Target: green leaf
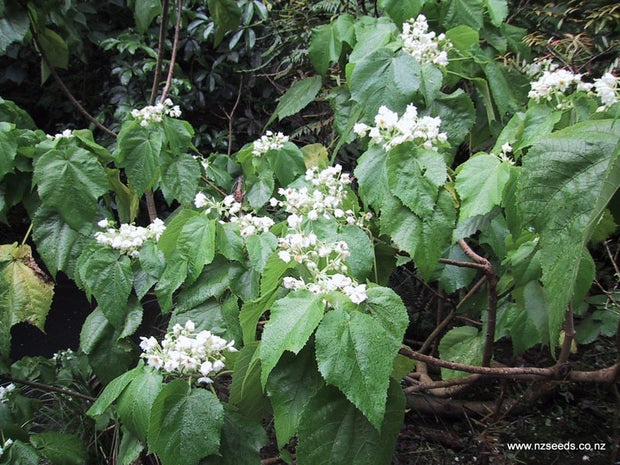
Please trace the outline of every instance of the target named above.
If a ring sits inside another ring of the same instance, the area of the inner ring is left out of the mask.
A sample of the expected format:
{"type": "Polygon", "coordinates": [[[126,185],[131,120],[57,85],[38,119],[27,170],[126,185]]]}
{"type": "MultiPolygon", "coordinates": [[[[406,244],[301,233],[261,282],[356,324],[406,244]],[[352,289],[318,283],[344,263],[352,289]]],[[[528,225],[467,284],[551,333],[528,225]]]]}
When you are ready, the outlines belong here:
{"type": "Polygon", "coordinates": [[[194,278],[198,276],[204,267],[206,265],[212,262],[215,255],[215,240],[216,220],[212,220],[202,214],[189,219],[183,226],[178,237],[178,249],[181,257],[187,261],[190,269],[194,278]]]}
{"type": "Polygon", "coordinates": [[[612,120],[601,120],[578,124],[539,139],[524,158],[523,172],[518,183],[517,199],[524,227],[533,226],[540,235],[541,262],[543,271],[542,279],[549,302],[549,326],[551,345],[555,347],[569,301],[573,298],[577,288],[577,280],[584,255],[582,249],[589,240],[595,226],[609,201],[620,185],[620,165],[618,145],[620,138],[620,129],[612,120]]]}
{"type": "Polygon", "coordinates": [[[479,35],[477,31],[468,26],[460,25],[446,31],[446,36],[452,43],[457,49],[463,52],[467,52],[472,46],[479,43],[479,35]]]}
{"type": "Polygon", "coordinates": [[[39,42],[43,52],[50,64],[56,68],[64,69],[68,69],[69,55],[68,46],[62,37],[52,30],[48,28],[43,28],[39,33],[39,42]]]}
{"type": "MultiPolygon", "coordinates": [[[[468,326],[463,326],[454,328],[447,332],[442,338],[439,344],[439,349],[440,355],[443,360],[472,365],[480,365],[482,362],[482,356],[484,345],[484,335],[474,327],[468,326]]],[[[452,370],[445,368],[441,368],[442,376],[444,380],[462,377],[467,375],[467,373],[452,370]]]]}
{"type": "Polygon", "coordinates": [[[269,376],[266,389],[272,403],[274,415],[274,424],[279,448],[281,448],[296,434],[303,411],[310,398],[314,396],[323,385],[322,379],[317,369],[313,351],[310,347],[306,347],[296,357],[291,353],[285,353],[269,376]]]}
{"type": "Polygon", "coordinates": [[[399,26],[404,22],[412,18],[416,18],[420,12],[426,0],[380,0],[379,5],[383,8],[389,17],[399,26]]]}
{"type": "Polygon", "coordinates": [[[120,394],[117,401],[117,412],[124,426],[142,442],[146,442],[149,423],[149,419],[152,405],[155,399],[162,388],[163,377],[159,372],[149,367],[140,364],[137,373],[126,387],[120,394]]]}
{"type": "Polygon", "coordinates": [[[266,124],[268,127],[277,117],[279,121],[285,118],[293,115],[299,112],[315,99],[322,86],[322,77],[317,75],[312,77],[296,81],[280,99],[276,109],[266,124]]]}
{"type": "Polygon", "coordinates": [[[134,11],[134,17],[136,25],[136,29],[143,34],[145,33],[155,17],[157,17],[162,11],[161,0],[135,0],[134,11]]]}
{"type": "Polygon", "coordinates": [[[161,165],[162,175],[162,184],[170,193],[172,198],[168,200],[176,199],[183,205],[192,205],[197,190],[200,179],[200,163],[189,154],[181,154],[173,157],[165,157],[165,162],[161,165]]]}
{"type": "MultiPolygon", "coordinates": [[[[155,291],[162,313],[168,313],[173,307],[172,297],[174,293],[183,283],[187,277],[188,271],[187,261],[180,257],[178,253],[174,253],[166,262],[166,267],[155,287],[155,291]]],[[[195,276],[192,280],[194,282],[195,276]]]]}
{"type": "Polygon", "coordinates": [[[15,125],[2,122],[4,123],[0,123],[0,180],[7,174],[14,171],[14,161],[17,154],[18,142],[13,131],[15,125]]]}
{"type": "Polygon", "coordinates": [[[375,257],[373,244],[368,235],[362,228],[352,225],[343,226],[337,240],[343,240],[348,244],[350,253],[346,260],[352,275],[359,282],[364,282],[369,276],[374,266],[375,257]]]}
{"type": "Polygon", "coordinates": [[[278,287],[273,287],[257,299],[245,302],[242,307],[240,313],[239,318],[243,336],[244,343],[247,344],[256,340],[256,331],[258,321],[261,315],[270,309],[278,294],[278,287]]]}
{"type": "MultiPolygon", "coordinates": [[[[441,265],[443,269],[441,270],[439,278],[442,288],[450,294],[454,293],[458,290],[470,284],[478,272],[476,269],[449,265],[441,265]]],[[[455,244],[450,248],[446,258],[457,261],[464,262],[471,262],[471,260],[465,255],[460,246],[455,244]]]]}
{"type": "Polygon", "coordinates": [[[115,195],[114,199],[118,210],[119,221],[122,223],[126,223],[130,224],[134,222],[138,214],[139,208],[140,197],[136,194],[134,190],[124,184],[120,179],[120,170],[114,169],[107,169],[108,180],[115,195]]]}
{"type": "Polygon", "coordinates": [[[191,124],[186,121],[175,119],[170,117],[166,117],[161,121],[165,136],[165,140],[168,146],[170,155],[179,156],[186,153],[191,149],[198,151],[193,145],[192,142],[195,132],[191,124]]]}
{"type": "Polygon", "coordinates": [[[425,62],[420,65],[420,84],[419,92],[422,96],[426,105],[430,105],[439,94],[443,83],[443,74],[439,68],[430,63],[425,62]]]}
{"type": "Polygon", "coordinates": [[[434,210],[431,215],[423,218],[418,217],[395,197],[391,196],[386,199],[381,214],[381,232],[390,235],[394,243],[402,250],[406,251],[413,258],[423,277],[428,280],[434,271],[443,252],[450,244],[456,216],[455,210],[451,196],[446,190],[440,190],[434,210]]]}
{"type": "Polygon", "coordinates": [[[30,442],[38,449],[41,454],[55,465],[83,465],[86,461],[88,457],[86,447],[82,441],[75,435],[56,432],[45,432],[41,433],[30,435],[30,442]]]}
{"type": "Polygon", "coordinates": [[[88,360],[95,374],[102,383],[106,384],[127,371],[130,367],[135,365],[136,361],[135,345],[125,340],[119,340],[118,336],[124,328],[115,329],[109,322],[103,313],[97,308],[86,318],[80,334],[80,347],[88,356],[88,360]],[[109,362],[114,359],[114,363],[109,362]]]}
{"type": "Polygon", "coordinates": [[[218,452],[221,432],[224,421],[224,413],[222,405],[216,396],[210,391],[200,388],[191,388],[185,380],[175,380],[165,385],[161,390],[152,405],[148,431],[149,452],[157,453],[163,465],[178,465],[179,457],[183,457],[183,463],[187,465],[195,465],[204,457],[218,452]]]}
{"type": "Polygon", "coordinates": [[[15,8],[2,14],[0,18],[0,54],[5,54],[7,47],[14,42],[22,41],[29,31],[30,24],[27,12],[22,8],[15,8]]]}
{"type": "Polygon", "coordinates": [[[163,252],[166,258],[170,258],[177,249],[177,243],[181,232],[185,224],[190,220],[198,216],[200,214],[193,210],[185,209],[181,209],[168,223],[157,244],[159,249],[163,252]]]}
{"type": "Polygon", "coordinates": [[[502,144],[509,143],[512,145],[514,152],[528,147],[534,143],[536,139],[551,133],[556,123],[560,120],[562,112],[553,109],[546,105],[532,105],[525,113],[519,112],[514,115],[502,131],[493,149],[493,153],[500,153],[502,144]]]}
{"type": "Polygon", "coordinates": [[[509,303],[498,308],[496,330],[496,340],[502,336],[509,335],[511,339],[513,347],[513,354],[517,356],[538,343],[542,343],[547,339],[546,332],[543,339],[541,337],[528,313],[524,309],[520,309],[513,303],[509,303]]]}
{"type": "Polygon", "coordinates": [[[246,239],[246,246],[247,248],[251,266],[260,272],[262,272],[265,267],[270,256],[271,256],[278,246],[278,240],[276,236],[269,232],[256,235],[252,235],[246,239]]]}
{"type": "Polygon", "coordinates": [[[216,251],[228,259],[243,262],[245,258],[244,242],[240,235],[239,226],[234,223],[218,223],[216,225],[216,251]]]}
{"type": "Polygon", "coordinates": [[[352,73],[349,85],[352,99],[357,102],[363,107],[365,114],[364,120],[368,122],[372,121],[380,106],[384,105],[398,113],[403,113],[406,107],[412,100],[421,87],[421,68],[419,63],[409,55],[401,52],[395,55],[390,48],[384,47],[371,53],[357,63],[352,73]]]}
{"type": "Polygon", "coordinates": [[[241,17],[241,11],[237,4],[234,0],[207,0],[210,15],[213,19],[217,28],[216,31],[214,41],[215,46],[218,46],[222,40],[226,32],[237,30],[239,26],[241,17]]]}
{"type": "Polygon", "coordinates": [[[285,297],[275,302],[271,307],[271,316],[264,328],[260,349],[260,358],[262,363],[261,382],[265,386],[269,375],[284,352],[288,350],[296,354],[303,348],[322,318],[325,310],[325,306],[322,295],[314,295],[306,290],[292,292],[285,297]]]}
{"type": "Polygon", "coordinates": [[[427,113],[433,116],[439,116],[442,122],[439,130],[446,133],[451,146],[456,148],[467,136],[475,121],[475,114],[474,105],[469,97],[462,89],[458,89],[450,94],[446,94],[440,93],[428,108],[427,113]]]}
{"type": "Polygon", "coordinates": [[[239,264],[225,260],[222,256],[217,256],[214,261],[205,267],[200,275],[191,285],[187,286],[179,293],[177,301],[177,310],[184,311],[190,310],[203,303],[212,297],[220,298],[224,293],[240,275],[243,271],[243,267],[239,264]]]}
{"type": "Polygon", "coordinates": [[[507,75],[505,69],[493,61],[488,61],[483,67],[493,98],[501,119],[506,115],[511,114],[520,109],[521,105],[515,93],[515,83],[510,81],[507,75]]]}
{"type": "Polygon", "coordinates": [[[272,195],[275,187],[274,173],[266,169],[260,171],[259,176],[248,176],[248,183],[250,186],[247,192],[246,198],[252,208],[256,210],[260,209],[268,202],[272,195]]]}
{"type": "MultiPolygon", "coordinates": [[[[376,18],[369,16],[363,16],[356,20],[354,26],[356,43],[354,48],[349,57],[349,64],[354,64],[358,63],[372,53],[394,41],[399,34],[398,28],[389,18],[385,17],[376,18]]],[[[349,77],[347,72],[347,78],[349,77]]]]}
{"type": "Polygon", "coordinates": [[[161,152],[163,143],[163,132],[160,125],[150,124],[144,127],[135,120],[123,125],[117,139],[117,166],[124,168],[132,188],[140,195],[151,188],[159,175],[159,156],[161,152]]]}
{"type": "Polygon", "coordinates": [[[484,4],[492,24],[497,27],[499,27],[503,21],[507,18],[508,14],[508,6],[506,0],[484,0],[484,4]]]}
{"type": "Polygon", "coordinates": [[[349,402],[333,387],[325,387],[309,402],[301,418],[299,430],[299,443],[297,447],[297,459],[299,463],[314,464],[347,465],[390,465],[403,420],[405,407],[405,399],[398,381],[392,381],[390,385],[386,413],[379,431],[349,402]]]}
{"type": "Polygon", "coordinates": [[[130,465],[137,460],[144,447],[136,437],[128,431],[123,430],[122,438],[120,442],[118,453],[118,463],[121,465],[130,465]]]}
{"type": "Polygon", "coordinates": [[[308,52],[310,59],[316,71],[322,75],[326,74],[330,63],[338,62],[342,53],[343,44],[346,43],[353,47],[355,42],[354,27],[353,29],[354,19],[350,14],[343,14],[338,16],[332,24],[320,26],[312,30],[312,37],[308,52]]]}
{"type": "Polygon", "coordinates": [[[74,229],[66,222],[55,208],[41,206],[36,212],[33,221],[33,237],[37,246],[37,250],[43,259],[47,268],[55,278],[57,271],[64,271],[71,279],[73,276],[77,260],[87,242],[87,237],[74,229]]]}
{"type": "Polygon", "coordinates": [[[400,346],[409,323],[409,319],[407,311],[400,297],[390,288],[377,286],[368,289],[367,293],[368,299],[361,304],[360,309],[370,314],[383,328],[386,334],[391,340],[393,347],[400,346]]]}
{"type": "Polygon", "coordinates": [[[38,193],[44,206],[54,207],[61,215],[64,221],[75,230],[86,233],[90,232],[97,213],[97,198],[108,191],[109,185],[104,168],[91,153],[74,145],[70,145],[62,150],[55,149],[47,152],[37,159],[34,164],[33,183],[37,183],[38,193]]]}
{"type": "Polygon", "coordinates": [[[257,342],[246,343],[246,344],[239,352],[235,362],[233,376],[230,391],[229,403],[235,406],[249,418],[259,421],[271,413],[270,404],[263,392],[262,385],[260,380],[261,370],[261,365],[257,350],[258,344],[257,342]]]}
{"type": "Polygon", "coordinates": [[[97,249],[84,260],[80,259],[79,266],[79,274],[88,291],[94,295],[101,310],[113,326],[122,327],[127,313],[127,303],[133,284],[133,275],[129,258],[125,255],[121,255],[119,251],[105,246],[95,248],[97,249]]]}
{"type": "Polygon", "coordinates": [[[369,205],[377,212],[379,212],[386,196],[389,192],[388,179],[386,165],[388,154],[378,146],[372,145],[357,161],[357,166],[354,171],[359,187],[359,194],[361,199],[365,205],[369,205]]]}
{"type": "MultiPolygon", "coordinates": [[[[549,323],[548,305],[545,290],[536,279],[517,289],[512,292],[513,297],[514,295],[516,305],[519,312],[525,312],[532,326],[536,331],[535,337],[530,337],[527,342],[534,344],[538,342],[546,343],[548,341],[549,331],[548,327],[549,323]]],[[[518,338],[513,338],[513,344],[515,351],[519,348],[516,344],[522,344],[526,342],[518,340],[518,338]]]]}
{"type": "Polygon", "coordinates": [[[456,180],[456,189],[461,199],[461,203],[459,215],[459,223],[471,217],[478,215],[483,215],[491,211],[493,207],[501,205],[503,197],[503,192],[511,173],[511,169],[508,163],[500,161],[497,157],[487,154],[481,154],[471,158],[460,166],[456,180]]]}
{"type": "Polygon", "coordinates": [[[281,149],[268,151],[266,156],[272,169],[283,187],[291,183],[306,171],[303,154],[297,146],[291,142],[286,142],[281,149]]]}
{"type": "Polygon", "coordinates": [[[261,465],[260,449],[268,442],[267,436],[260,423],[251,420],[235,412],[228,405],[225,409],[224,421],[222,432],[221,443],[219,453],[222,456],[211,456],[202,461],[200,465],[261,465]]]}
{"type": "Polygon", "coordinates": [[[388,184],[392,193],[417,215],[423,218],[431,215],[434,209],[439,189],[447,179],[447,167],[442,156],[435,151],[417,150],[414,143],[406,143],[398,146],[391,150],[388,156],[386,164],[388,184]]]}
{"type": "Polygon", "coordinates": [[[442,9],[443,17],[442,24],[447,30],[460,25],[467,25],[477,31],[481,29],[483,25],[483,0],[450,0],[447,2],[442,2],[442,9]]]}
{"type": "Polygon", "coordinates": [[[386,332],[378,321],[370,315],[355,311],[350,314],[340,309],[336,308],[325,315],[316,333],[316,357],[319,370],[326,382],[339,388],[352,403],[358,408],[377,430],[380,430],[385,412],[388,386],[393,360],[400,346],[400,342],[396,343],[386,332]]]}
{"type": "Polygon", "coordinates": [[[5,256],[4,263],[0,263],[0,320],[9,327],[22,322],[27,322],[44,331],[45,321],[51,306],[54,286],[49,279],[40,269],[32,257],[31,247],[27,245],[19,246],[15,243],[10,245],[0,245],[0,255],[5,256]]]}
{"type": "MultiPolygon", "coordinates": [[[[105,413],[105,412],[120,395],[129,384],[134,379],[143,371],[143,365],[142,363],[135,368],[126,372],[114,379],[107,385],[93,404],[88,410],[86,414],[92,417],[96,417],[105,413]]],[[[85,343],[81,344],[85,347],[85,343]]]]}

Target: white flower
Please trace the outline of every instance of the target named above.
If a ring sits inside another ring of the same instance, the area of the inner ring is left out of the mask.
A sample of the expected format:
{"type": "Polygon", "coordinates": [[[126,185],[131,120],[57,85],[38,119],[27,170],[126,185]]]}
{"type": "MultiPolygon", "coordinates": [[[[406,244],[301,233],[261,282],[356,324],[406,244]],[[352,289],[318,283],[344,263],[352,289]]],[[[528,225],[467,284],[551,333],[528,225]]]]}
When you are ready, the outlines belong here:
{"type": "Polygon", "coordinates": [[[253,143],[253,147],[252,154],[255,156],[260,156],[266,153],[270,150],[278,150],[282,148],[285,143],[289,141],[289,137],[284,135],[280,132],[274,135],[273,131],[266,131],[265,135],[264,135],[253,143]]]}
{"type": "MultiPolygon", "coordinates": [[[[619,99],[618,90],[618,83],[619,79],[615,77],[611,72],[607,72],[601,78],[594,80],[594,87],[597,95],[601,101],[603,110],[617,103],[619,99]]],[[[603,111],[600,108],[599,111],[603,111]]]]}
{"type": "Polygon", "coordinates": [[[103,229],[108,228],[108,227],[110,224],[109,220],[106,218],[104,218],[97,223],[98,227],[102,228],[103,229]]]}
{"type": "MultiPolygon", "coordinates": [[[[157,242],[160,238],[165,229],[165,225],[161,219],[157,218],[147,227],[141,227],[128,224],[121,224],[118,229],[113,228],[109,228],[104,232],[95,232],[95,238],[97,242],[111,247],[117,249],[133,258],[139,255],[139,250],[146,240],[152,240],[157,242]]],[[[104,224],[102,219],[99,223],[104,224]]]]}
{"type": "Polygon", "coordinates": [[[212,369],[214,372],[218,372],[222,370],[225,366],[225,364],[220,360],[215,360],[217,361],[213,362],[212,369]]]}
{"type": "Polygon", "coordinates": [[[196,208],[200,208],[204,207],[208,204],[208,200],[207,196],[203,193],[202,192],[198,192],[195,196],[194,200],[194,204],[196,208]]]}
{"type": "Polygon", "coordinates": [[[452,49],[452,44],[443,33],[437,36],[435,32],[428,32],[428,24],[424,15],[420,14],[415,20],[412,18],[403,23],[403,31],[400,36],[403,41],[403,50],[421,63],[425,62],[435,64],[444,67],[448,65],[448,61],[447,50],[452,49]]]}
{"type": "Polygon", "coordinates": [[[437,144],[444,144],[447,140],[447,134],[439,131],[440,126],[442,122],[439,117],[432,117],[428,116],[418,117],[417,108],[410,103],[402,117],[398,118],[397,114],[391,111],[384,106],[380,107],[375,119],[375,127],[370,128],[369,135],[374,143],[381,145],[387,151],[400,144],[412,141],[417,143],[426,149],[437,150],[437,144]]]}
{"type": "Polygon", "coordinates": [[[138,121],[141,126],[145,127],[154,122],[160,123],[165,115],[175,118],[181,117],[181,111],[179,106],[174,106],[172,101],[170,99],[166,99],[163,103],[161,102],[153,106],[147,106],[141,109],[133,109],[130,113],[133,118],[138,121]]]}
{"type": "Polygon", "coordinates": [[[289,252],[284,250],[278,252],[278,257],[283,261],[288,264],[291,260],[291,256],[289,252]]]}

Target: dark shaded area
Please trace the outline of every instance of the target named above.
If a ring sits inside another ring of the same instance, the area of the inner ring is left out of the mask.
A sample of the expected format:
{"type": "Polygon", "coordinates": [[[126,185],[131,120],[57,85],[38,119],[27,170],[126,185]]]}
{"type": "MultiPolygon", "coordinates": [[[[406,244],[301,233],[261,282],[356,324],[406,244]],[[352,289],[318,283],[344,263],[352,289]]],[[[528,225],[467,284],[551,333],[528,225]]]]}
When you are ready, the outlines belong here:
{"type": "Polygon", "coordinates": [[[55,290],[51,308],[47,318],[45,327],[46,333],[42,333],[39,329],[26,323],[15,325],[11,330],[12,337],[11,360],[17,360],[25,356],[43,356],[48,358],[60,350],[68,349],[77,350],[79,346],[80,331],[85,319],[92,310],[91,306],[83,292],[78,289],[74,282],[69,279],[60,271],[57,276],[55,290]]]}

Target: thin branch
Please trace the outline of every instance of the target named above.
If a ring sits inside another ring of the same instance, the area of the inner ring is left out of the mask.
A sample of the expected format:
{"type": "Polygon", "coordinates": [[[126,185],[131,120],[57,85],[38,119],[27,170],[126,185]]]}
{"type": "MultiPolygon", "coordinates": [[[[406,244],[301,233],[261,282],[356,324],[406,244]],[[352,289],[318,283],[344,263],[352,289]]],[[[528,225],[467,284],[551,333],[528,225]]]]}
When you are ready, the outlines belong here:
{"type": "Polygon", "coordinates": [[[71,397],[79,398],[93,402],[97,400],[96,398],[83,394],[49,385],[41,383],[35,382],[13,377],[13,376],[5,374],[0,374],[0,380],[2,380],[20,384],[40,389],[46,391],[55,392],[67,395],[71,397]]]}
{"type": "Polygon", "coordinates": [[[149,189],[149,190],[145,191],[145,198],[147,209],[148,214],[150,222],[152,223],[158,218],[158,214],[156,208],[153,191],[149,189]]]}
{"type": "Polygon", "coordinates": [[[61,79],[55,68],[49,60],[45,53],[43,48],[40,42],[38,32],[31,27],[31,31],[35,42],[43,59],[51,74],[65,95],[84,117],[90,121],[96,126],[113,137],[117,137],[117,134],[105,126],[89,113],[77,100],[61,79]]]}
{"type": "Polygon", "coordinates": [[[228,120],[228,142],[227,155],[230,157],[232,153],[232,132],[233,120],[234,114],[237,108],[240,101],[242,90],[243,80],[243,76],[241,76],[240,79],[238,92],[237,97],[230,114],[225,112],[226,116],[228,120]]]}
{"type": "Polygon", "coordinates": [[[481,265],[485,273],[487,280],[487,288],[488,292],[487,305],[487,320],[485,337],[485,341],[482,358],[482,366],[489,366],[493,355],[493,347],[495,336],[497,305],[498,298],[497,293],[497,285],[498,279],[494,269],[490,261],[474,252],[464,240],[459,240],[458,244],[466,255],[481,265]]]}
{"type": "Polygon", "coordinates": [[[169,0],[163,0],[162,5],[162,12],[158,42],[158,52],[155,71],[149,103],[152,106],[155,102],[159,85],[161,78],[161,72],[162,70],[166,35],[168,19],[169,0]]]}
{"type": "Polygon", "coordinates": [[[520,379],[527,375],[536,378],[564,379],[568,381],[583,382],[610,383],[616,381],[620,373],[620,362],[607,368],[594,371],[570,371],[566,374],[564,370],[558,370],[557,366],[543,368],[533,367],[491,367],[470,365],[447,361],[411,350],[405,347],[401,347],[399,353],[415,360],[441,367],[459,371],[494,377],[516,377],[520,379]]]}
{"type": "Polygon", "coordinates": [[[450,259],[442,258],[440,258],[439,261],[441,263],[455,266],[460,267],[465,267],[478,269],[485,270],[486,266],[485,265],[481,263],[463,262],[450,259]]]}
{"type": "Polygon", "coordinates": [[[482,375],[474,374],[466,377],[444,380],[436,381],[424,382],[412,385],[404,389],[404,393],[407,394],[414,392],[428,391],[432,391],[440,388],[444,388],[471,384],[478,380],[482,378],[482,375]]]}
{"type": "Polygon", "coordinates": [[[560,355],[557,361],[557,365],[558,367],[567,363],[569,358],[572,345],[575,335],[575,331],[573,313],[573,307],[572,300],[569,304],[569,308],[565,316],[564,339],[561,350],[560,355]]]}
{"type": "Polygon", "coordinates": [[[432,343],[455,316],[455,310],[453,309],[435,328],[427,338],[422,345],[419,350],[420,353],[426,353],[430,347],[432,343]]]}
{"type": "Polygon", "coordinates": [[[178,47],[179,35],[180,28],[182,17],[182,10],[183,2],[182,0],[178,0],[177,19],[175,26],[175,29],[173,42],[171,58],[166,82],[165,86],[163,90],[160,98],[160,102],[164,101],[170,88],[174,72],[174,68],[176,61],[176,56],[178,47]]]}
{"type": "Polygon", "coordinates": [[[201,179],[212,187],[219,193],[224,197],[226,197],[228,194],[221,189],[209,179],[203,176],[201,176],[201,179]]]}

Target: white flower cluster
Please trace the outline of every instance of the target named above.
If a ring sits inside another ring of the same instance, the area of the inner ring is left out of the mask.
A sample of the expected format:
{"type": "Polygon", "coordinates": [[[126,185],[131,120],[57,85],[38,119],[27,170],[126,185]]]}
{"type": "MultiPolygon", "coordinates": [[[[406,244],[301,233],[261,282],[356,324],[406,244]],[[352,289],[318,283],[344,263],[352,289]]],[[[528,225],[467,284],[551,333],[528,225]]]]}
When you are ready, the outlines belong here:
{"type": "Polygon", "coordinates": [[[0,458],[3,454],[4,455],[5,450],[13,443],[13,440],[9,438],[10,439],[6,439],[3,444],[0,448],[0,458]]]}
{"type": "Polygon", "coordinates": [[[524,70],[528,76],[537,79],[532,82],[528,97],[539,103],[543,101],[555,101],[558,109],[568,108],[570,104],[566,97],[575,91],[591,92],[599,98],[602,104],[596,111],[604,111],[619,101],[620,94],[618,86],[619,79],[610,72],[606,72],[603,76],[590,83],[582,81],[582,75],[561,68],[550,60],[546,59],[525,66],[524,70]]]}
{"type": "Polygon", "coordinates": [[[448,65],[448,58],[447,51],[453,46],[443,33],[436,35],[434,31],[428,32],[428,24],[425,15],[420,15],[415,19],[411,18],[403,24],[403,31],[400,35],[403,41],[403,50],[421,63],[427,62],[444,67],[448,65]]]}
{"type": "Polygon", "coordinates": [[[56,140],[62,138],[71,138],[73,137],[72,130],[68,129],[64,129],[62,133],[58,133],[54,135],[53,136],[48,134],[46,135],[47,139],[52,140],[56,140]]]}
{"type": "Polygon", "coordinates": [[[380,107],[374,119],[376,127],[371,127],[364,123],[357,123],[354,127],[354,132],[362,138],[368,133],[374,143],[379,144],[387,151],[400,144],[411,141],[415,142],[426,149],[437,150],[439,144],[444,144],[447,140],[447,134],[439,131],[441,123],[441,118],[428,116],[418,117],[417,108],[409,103],[403,116],[399,118],[398,114],[392,111],[385,106],[380,107]]]}
{"type": "Polygon", "coordinates": [[[5,386],[0,386],[0,403],[3,403],[7,401],[10,394],[12,392],[15,390],[15,384],[11,383],[5,386]]]}
{"type": "Polygon", "coordinates": [[[350,209],[343,209],[343,203],[347,196],[346,185],[351,184],[352,180],[348,173],[342,173],[342,166],[338,164],[320,171],[318,167],[312,167],[306,171],[305,179],[312,184],[312,188],[303,187],[299,189],[289,188],[280,188],[277,193],[284,197],[284,201],[274,198],[270,198],[270,206],[275,207],[280,207],[290,214],[287,220],[291,228],[296,228],[305,218],[314,221],[321,217],[327,219],[335,218],[340,219],[352,225],[364,226],[364,220],[369,220],[372,214],[368,214],[362,218],[356,218],[354,211],[350,209]]]}
{"type": "Polygon", "coordinates": [[[165,229],[165,225],[163,221],[157,218],[149,226],[145,227],[136,226],[131,224],[121,224],[117,230],[108,219],[103,219],[97,223],[99,227],[107,230],[95,233],[95,238],[97,242],[111,247],[118,250],[134,259],[139,256],[139,250],[146,240],[151,240],[158,241],[165,229]]]}
{"type": "Polygon", "coordinates": [[[549,101],[556,100],[558,109],[567,108],[567,103],[564,97],[574,90],[583,91],[588,91],[592,88],[592,84],[583,82],[581,74],[575,74],[568,70],[551,67],[550,70],[545,70],[541,76],[535,81],[531,82],[531,89],[527,96],[539,103],[543,100],[549,101]]]}
{"type": "Polygon", "coordinates": [[[170,332],[166,334],[161,344],[153,337],[141,337],[140,347],[145,352],[141,355],[149,366],[173,376],[186,377],[192,378],[197,377],[197,382],[208,384],[213,383],[213,377],[225,367],[225,363],[222,351],[234,352],[238,351],[234,347],[234,340],[230,342],[205,330],[195,333],[195,323],[189,320],[183,325],[175,324],[170,332]]]}
{"type": "Polygon", "coordinates": [[[148,126],[152,122],[161,122],[165,115],[175,118],[181,117],[181,111],[179,105],[173,105],[172,99],[166,98],[164,102],[160,102],[153,106],[147,106],[139,110],[134,108],[131,112],[132,117],[140,121],[140,125],[144,127],[148,126]]]}
{"type": "Polygon", "coordinates": [[[615,104],[620,100],[620,89],[618,85],[620,78],[616,77],[610,72],[606,72],[601,78],[594,80],[593,86],[597,95],[600,99],[602,104],[596,111],[603,111],[615,104]]]}
{"type": "Polygon", "coordinates": [[[357,283],[351,278],[343,274],[348,268],[344,261],[350,254],[347,243],[343,241],[332,243],[320,241],[314,233],[306,234],[299,232],[295,232],[279,239],[279,245],[281,249],[278,253],[279,258],[287,264],[292,260],[304,265],[312,275],[312,281],[307,283],[301,278],[285,277],[282,282],[285,288],[296,290],[305,289],[314,294],[322,294],[337,291],[343,292],[354,303],[359,304],[367,299],[366,285],[357,283]]]}
{"type": "Polygon", "coordinates": [[[514,161],[509,154],[513,152],[513,148],[509,142],[505,143],[501,146],[501,150],[499,154],[495,155],[500,161],[513,165],[516,163],[514,161]]]}
{"type": "Polygon", "coordinates": [[[271,131],[266,131],[265,135],[264,135],[253,143],[253,149],[252,154],[255,156],[260,156],[266,153],[270,150],[277,150],[282,148],[284,144],[289,141],[289,137],[280,132],[275,134],[271,131]]]}
{"type": "MultiPolygon", "coordinates": [[[[250,213],[243,213],[243,205],[235,200],[233,195],[226,196],[223,201],[217,202],[209,198],[204,193],[200,192],[195,196],[194,203],[197,208],[205,208],[204,213],[207,214],[215,210],[221,218],[226,218],[232,223],[238,224],[240,229],[240,233],[242,237],[248,237],[262,232],[266,232],[274,225],[274,221],[268,217],[262,217],[256,216],[250,213]]],[[[221,224],[225,221],[220,220],[221,224]]]]}

